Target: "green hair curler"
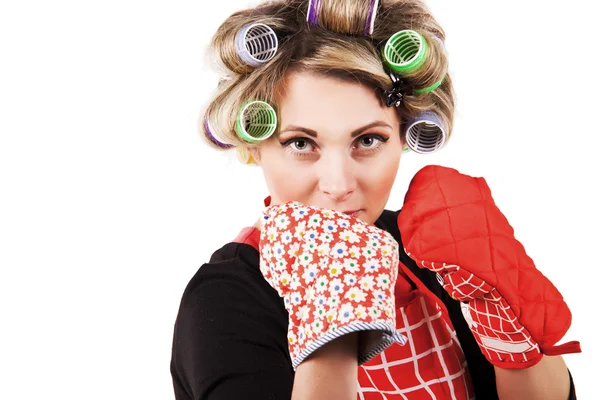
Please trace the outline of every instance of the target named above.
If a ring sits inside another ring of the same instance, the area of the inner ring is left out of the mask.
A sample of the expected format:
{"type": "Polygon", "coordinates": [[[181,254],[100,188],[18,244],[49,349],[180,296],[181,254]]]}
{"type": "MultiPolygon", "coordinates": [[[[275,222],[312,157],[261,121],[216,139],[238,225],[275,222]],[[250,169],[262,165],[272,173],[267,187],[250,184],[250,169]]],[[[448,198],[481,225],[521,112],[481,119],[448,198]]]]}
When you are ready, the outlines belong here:
{"type": "Polygon", "coordinates": [[[424,37],[419,33],[413,30],[401,30],[390,37],[383,48],[383,57],[386,64],[391,70],[401,75],[410,74],[420,69],[425,63],[428,52],[428,44],[424,37]]]}
{"type": "Polygon", "coordinates": [[[431,85],[425,88],[419,89],[415,89],[411,92],[414,94],[422,94],[431,92],[438,88],[443,82],[445,77],[443,78],[431,85]]]}
{"type": "Polygon", "coordinates": [[[270,104],[262,101],[251,101],[244,104],[241,108],[236,121],[235,128],[236,132],[240,138],[249,143],[258,143],[270,137],[275,132],[277,125],[277,119],[276,112],[270,104]]]}

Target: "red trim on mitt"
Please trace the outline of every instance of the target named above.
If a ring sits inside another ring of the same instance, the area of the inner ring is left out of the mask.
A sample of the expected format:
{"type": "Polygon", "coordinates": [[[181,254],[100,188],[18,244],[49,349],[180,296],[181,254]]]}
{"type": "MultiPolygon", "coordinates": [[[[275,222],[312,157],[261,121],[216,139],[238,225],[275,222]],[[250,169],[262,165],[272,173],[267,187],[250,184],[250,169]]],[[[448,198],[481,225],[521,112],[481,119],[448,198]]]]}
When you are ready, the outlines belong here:
{"type": "Polygon", "coordinates": [[[554,356],[558,355],[576,353],[581,353],[580,341],[572,341],[560,345],[556,345],[549,348],[541,347],[543,354],[550,356],[554,356]]]}

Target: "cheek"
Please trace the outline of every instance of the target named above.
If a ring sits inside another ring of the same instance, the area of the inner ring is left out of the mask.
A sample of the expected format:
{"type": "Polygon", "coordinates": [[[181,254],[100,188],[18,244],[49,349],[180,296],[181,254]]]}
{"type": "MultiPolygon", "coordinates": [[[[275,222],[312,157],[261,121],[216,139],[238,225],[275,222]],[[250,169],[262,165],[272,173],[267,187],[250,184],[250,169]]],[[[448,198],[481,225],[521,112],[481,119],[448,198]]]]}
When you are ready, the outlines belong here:
{"type": "Polygon", "coordinates": [[[362,191],[364,194],[366,202],[369,207],[369,215],[364,216],[369,220],[365,221],[369,223],[374,223],[384,209],[388,200],[397,174],[400,161],[400,152],[391,154],[367,169],[367,174],[362,176],[362,191]]]}
{"type": "Polygon", "coordinates": [[[295,200],[305,203],[314,187],[310,175],[305,168],[298,164],[285,159],[285,155],[279,154],[272,154],[262,160],[265,160],[261,165],[267,186],[274,201],[279,202],[285,202],[295,200]]]}
{"type": "Polygon", "coordinates": [[[389,192],[395,180],[398,170],[400,159],[400,153],[393,153],[386,157],[381,157],[381,159],[369,166],[366,170],[368,174],[364,179],[366,183],[364,188],[368,188],[367,194],[373,193],[370,197],[379,196],[383,192],[389,192]]]}

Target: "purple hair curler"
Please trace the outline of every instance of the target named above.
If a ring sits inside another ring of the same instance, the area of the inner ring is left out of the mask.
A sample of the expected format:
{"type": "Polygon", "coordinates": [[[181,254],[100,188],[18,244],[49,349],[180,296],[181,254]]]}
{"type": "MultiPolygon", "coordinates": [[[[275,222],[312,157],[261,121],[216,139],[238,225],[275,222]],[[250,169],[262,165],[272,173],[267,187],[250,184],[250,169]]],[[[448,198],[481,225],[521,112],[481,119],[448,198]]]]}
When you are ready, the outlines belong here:
{"type": "Polygon", "coordinates": [[[274,31],[267,25],[260,23],[255,23],[244,26],[237,34],[235,40],[235,45],[236,51],[241,60],[248,65],[256,67],[272,59],[278,51],[278,39],[274,31]]]}
{"type": "Polygon", "coordinates": [[[211,128],[208,120],[208,116],[205,116],[204,123],[204,125],[205,131],[209,139],[209,140],[219,147],[226,149],[228,149],[234,147],[232,144],[226,143],[223,142],[217,139],[211,128]]]}
{"type": "Polygon", "coordinates": [[[319,5],[320,5],[320,0],[309,0],[307,16],[307,20],[309,24],[316,25],[318,25],[318,21],[317,17],[319,5]]]}
{"type": "Polygon", "coordinates": [[[365,36],[368,36],[372,35],[374,28],[374,24],[377,10],[379,1],[377,0],[370,0],[370,7],[367,21],[367,25],[365,31],[365,36]]]}
{"type": "Polygon", "coordinates": [[[417,116],[414,120],[408,122],[406,129],[406,137],[407,147],[416,153],[425,154],[432,153],[440,149],[445,145],[447,137],[447,128],[442,118],[436,113],[429,111],[425,111],[417,116]]]}
{"type": "MultiPolygon", "coordinates": [[[[369,0],[370,5],[364,33],[365,36],[369,36],[373,33],[376,14],[377,8],[380,0],[369,0]]],[[[320,11],[321,5],[321,0],[309,0],[307,16],[307,22],[312,25],[319,25],[319,20],[318,15],[320,11]]]]}

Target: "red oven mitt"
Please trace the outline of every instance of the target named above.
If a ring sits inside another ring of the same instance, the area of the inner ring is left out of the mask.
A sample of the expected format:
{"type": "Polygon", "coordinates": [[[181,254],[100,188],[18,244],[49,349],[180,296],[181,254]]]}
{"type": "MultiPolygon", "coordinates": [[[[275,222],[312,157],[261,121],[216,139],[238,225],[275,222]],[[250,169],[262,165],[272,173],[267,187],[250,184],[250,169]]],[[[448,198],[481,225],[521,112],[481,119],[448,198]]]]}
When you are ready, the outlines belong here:
{"type": "Polygon", "coordinates": [[[559,346],[555,345],[566,333],[571,323],[571,312],[557,288],[538,270],[520,242],[515,239],[512,227],[496,205],[485,180],[462,174],[453,169],[440,166],[426,166],[415,175],[410,184],[398,222],[405,251],[419,266],[436,272],[446,291],[454,298],[462,303],[463,313],[483,353],[492,364],[504,368],[525,368],[538,364],[543,354],[552,355],[581,352],[579,342],[570,342],[559,346]]]}

